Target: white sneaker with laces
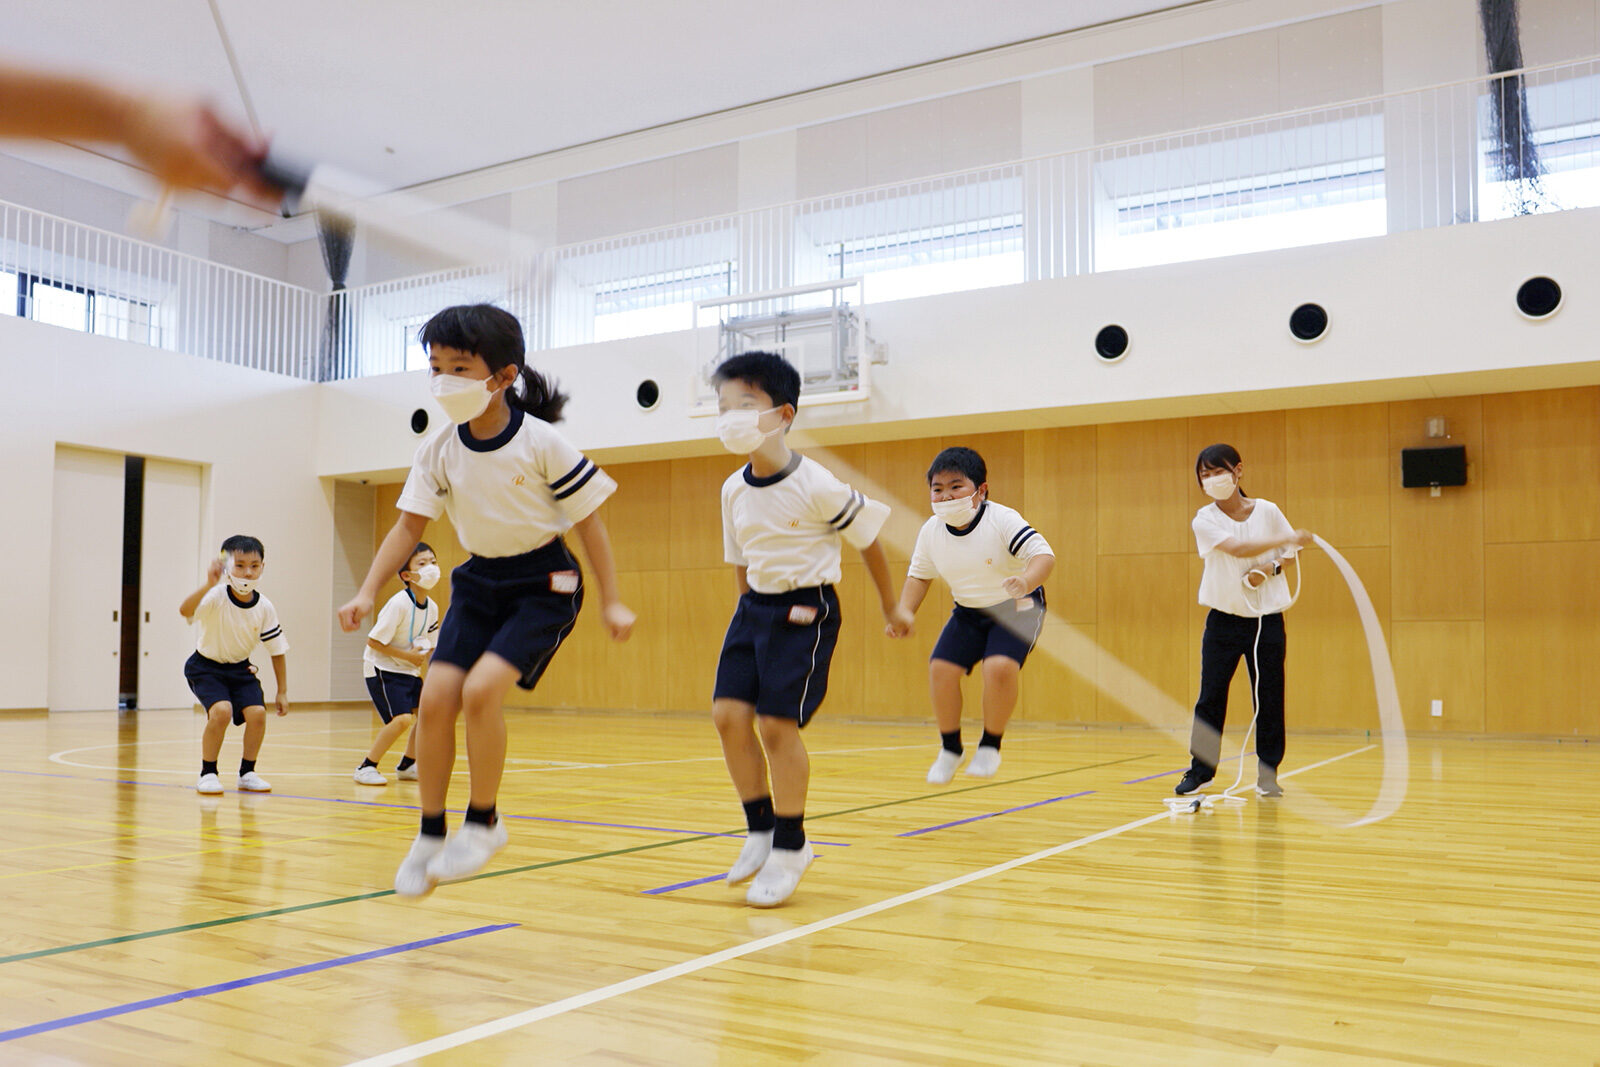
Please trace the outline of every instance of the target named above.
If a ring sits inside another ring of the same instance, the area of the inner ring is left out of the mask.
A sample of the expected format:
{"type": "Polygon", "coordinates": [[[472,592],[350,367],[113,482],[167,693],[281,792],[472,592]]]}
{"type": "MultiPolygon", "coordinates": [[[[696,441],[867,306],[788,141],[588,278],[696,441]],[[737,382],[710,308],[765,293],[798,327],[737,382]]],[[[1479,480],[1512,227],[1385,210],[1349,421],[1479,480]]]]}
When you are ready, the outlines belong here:
{"type": "Polygon", "coordinates": [[[397,768],[396,773],[397,780],[404,781],[418,781],[418,775],[415,762],[410,766],[403,769],[397,768]]]}
{"type": "Polygon", "coordinates": [[[483,868],[494,855],[508,843],[508,834],[503,819],[497,818],[493,826],[485,826],[480,823],[463,823],[427,865],[427,875],[438,881],[458,880],[476,873],[483,868]]]}
{"type": "Polygon", "coordinates": [[[809,841],[800,850],[773,849],[747,893],[747,902],[758,907],[774,907],[789,899],[797,887],[805,871],[816,857],[809,841]]]}
{"type": "Polygon", "coordinates": [[[999,749],[988,746],[980,746],[968,766],[965,773],[969,776],[985,778],[995,776],[1001,764],[1001,754],[999,749]]]}
{"type": "Polygon", "coordinates": [[[926,779],[929,784],[941,785],[949,783],[953,778],[962,758],[962,753],[953,752],[942,748],[939,754],[927,773],[926,779]]]}
{"type": "Polygon", "coordinates": [[[427,873],[428,864],[445,847],[445,838],[441,836],[430,836],[419,833],[414,840],[409,852],[396,872],[394,886],[396,894],[403,897],[421,897],[432,891],[436,880],[427,873]]]}
{"type": "Polygon", "coordinates": [[[387,786],[387,780],[375,766],[363,765],[354,772],[353,779],[356,783],[371,786],[387,786]]]}
{"type": "Polygon", "coordinates": [[[196,788],[197,793],[204,795],[221,795],[224,791],[218,773],[201,774],[198,780],[196,788]]]}
{"type": "Polygon", "coordinates": [[[247,792],[259,792],[263,793],[271,791],[271,785],[254,771],[239,776],[237,789],[247,792]]]}
{"type": "Polygon", "coordinates": [[[738,857],[726,876],[726,884],[733,886],[749,879],[761,870],[772,850],[773,830],[748,832],[738,857]]]}

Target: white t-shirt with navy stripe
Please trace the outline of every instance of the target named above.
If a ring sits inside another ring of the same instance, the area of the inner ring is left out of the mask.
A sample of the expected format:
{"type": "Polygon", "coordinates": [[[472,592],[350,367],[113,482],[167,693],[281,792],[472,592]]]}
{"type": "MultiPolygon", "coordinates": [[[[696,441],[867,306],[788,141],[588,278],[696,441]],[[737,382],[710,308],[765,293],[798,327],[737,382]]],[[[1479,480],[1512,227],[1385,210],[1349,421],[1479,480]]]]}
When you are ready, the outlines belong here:
{"type": "Polygon", "coordinates": [[[784,469],[771,477],[756,477],[748,465],[731,475],[723,485],[721,496],[726,562],[747,567],[747,581],[751,589],[766,595],[839,582],[842,576],[841,545],[842,540],[861,550],[874,542],[889,514],[889,507],[854,490],[816,462],[795,452],[784,469]]]}
{"type": "Polygon", "coordinates": [[[968,608],[987,608],[1012,598],[1002,585],[1006,578],[1021,576],[1028,563],[1036,556],[1054,554],[1048,542],[1015,510],[986,499],[974,521],[964,528],[952,528],[936,516],[930,517],[919,532],[908,570],[909,577],[925,580],[941,578],[950,586],[955,603],[968,608]]]}
{"type": "MultiPolygon", "coordinates": [[[[414,652],[423,652],[435,646],[440,622],[438,601],[430,597],[424,607],[418,607],[410,591],[403,589],[388,600],[378,614],[368,637],[384,645],[395,645],[414,652]]],[[[373,677],[378,670],[420,677],[421,667],[372,648],[370,644],[365,646],[363,656],[365,677],[373,677]]]]}
{"type": "Polygon", "coordinates": [[[240,600],[224,580],[214,586],[203,596],[190,619],[196,630],[196,650],[207,659],[222,663],[240,663],[249,659],[257,645],[262,645],[270,656],[285,655],[290,647],[282,631],[275,608],[257,589],[248,600],[240,600]]]}
{"type": "Polygon", "coordinates": [[[472,438],[467,425],[450,426],[421,444],[396,507],[434,520],[446,512],[462,545],[475,556],[500,557],[520,555],[543,546],[595,511],[615,491],[616,483],[550,425],[513,407],[507,428],[490,440],[472,438]]]}

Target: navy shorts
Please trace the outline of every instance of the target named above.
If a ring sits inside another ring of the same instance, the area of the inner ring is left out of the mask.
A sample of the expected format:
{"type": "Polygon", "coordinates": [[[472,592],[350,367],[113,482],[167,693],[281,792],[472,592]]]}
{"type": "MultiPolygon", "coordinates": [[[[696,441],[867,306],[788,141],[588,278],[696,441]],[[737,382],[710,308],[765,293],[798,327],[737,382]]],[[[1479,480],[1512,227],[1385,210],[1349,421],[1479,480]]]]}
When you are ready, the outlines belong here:
{"type": "Polygon", "coordinates": [[[470,670],[485,653],[493,652],[520,670],[519,687],[533,689],[553,656],[576,622],[583,600],[582,569],[559,537],[547,544],[528,553],[507,557],[472,557],[451,572],[451,601],[441,626],[432,661],[470,670]]]}
{"type": "Polygon", "coordinates": [[[990,607],[978,609],[956,605],[939,638],[930,658],[956,664],[969,673],[978,662],[992,656],[1005,656],[1022,665],[1036,642],[1046,614],[1043,587],[1035,589],[1024,601],[1027,607],[1019,607],[1018,602],[1009,599],[990,607]]]}
{"type": "Polygon", "coordinates": [[[713,698],[738,700],[754,705],[758,715],[792,719],[805,726],[826,695],[829,668],[839,632],[840,619],[839,602],[832,585],[797,589],[783,594],[744,593],[728,628],[717,669],[713,698]]]}
{"type": "Polygon", "coordinates": [[[232,705],[232,721],[236,726],[244,723],[243,709],[249,707],[265,705],[262,688],[253,666],[248,660],[237,663],[223,663],[209,659],[197,651],[186,661],[184,670],[186,679],[194,696],[207,711],[218,703],[227,702],[232,705]]]}
{"type": "Polygon", "coordinates": [[[383,723],[388,725],[396,715],[415,714],[419,702],[423,680],[418,676],[376,669],[375,675],[366,677],[365,681],[375,707],[383,723]]]}

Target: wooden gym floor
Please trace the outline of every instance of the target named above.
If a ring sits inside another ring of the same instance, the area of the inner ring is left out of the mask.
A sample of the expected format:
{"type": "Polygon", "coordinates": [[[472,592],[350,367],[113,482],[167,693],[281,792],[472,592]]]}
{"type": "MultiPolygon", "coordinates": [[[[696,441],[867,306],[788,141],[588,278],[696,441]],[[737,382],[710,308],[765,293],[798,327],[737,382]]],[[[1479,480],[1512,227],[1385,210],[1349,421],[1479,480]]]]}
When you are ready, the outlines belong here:
{"type": "Polygon", "coordinates": [[[503,810],[512,841],[485,874],[413,902],[394,898],[390,878],[415,829],[415,783],[363,788],[349,779],[374,727],[370,711],[301,709],[271,721],[260,769],[276,792],[258,797],[232,792],[238,730],[223,749],[224,797],[195,795],[199,719],[186,711],[0,716],[5,832],[0,835],[0,1062],[23,1064],[500,1064],[1354,1064],[1593,1064],[1600,1061],[1600,745],[1412,738],[1410,795],[1395,818],[1346,831],[1304,817],[1296,792],[1362,813],[1377,791],[1383,752],[1363,735],[1291,735],[1284,800],[1172,817],[1161,804],[1185,761],[1180,743],[1155,731],[1013,727],[998,778],[927,786],[931,726],[840,722],[822,715],[808,733],[815,768],[807,822],[820,857],[788,907],[761,912],[714,879],[738,850],[741,821],[707,717],[513,712],[503,810]]]}

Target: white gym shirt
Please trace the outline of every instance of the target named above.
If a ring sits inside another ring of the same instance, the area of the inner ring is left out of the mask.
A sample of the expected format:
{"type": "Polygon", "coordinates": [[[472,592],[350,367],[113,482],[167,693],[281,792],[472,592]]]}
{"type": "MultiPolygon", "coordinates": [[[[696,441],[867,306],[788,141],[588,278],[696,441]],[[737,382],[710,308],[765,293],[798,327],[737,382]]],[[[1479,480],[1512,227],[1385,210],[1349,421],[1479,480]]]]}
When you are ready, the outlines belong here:
{"type": "Polygon", "coordinates": [[[889,514],[889,507],[852,489],[814,461],[795,452],[785,469],[767,479],[755,476],[748,465],[731,475],[723,484],[721,498],[726,562],[747,568],[747,584],[758,593],[773,594],[841,581],[841,539],[861,550],[874,542],[889,514]]]}
{"type": "Polygon", "coordinates": [[[968,608],[987,608],[1012,598],[1001,585],[1006,578],[1021,576],[1028,562],[1038,555],[1055,555],[1046,540],[1015,510],[986,499],[975,521],[960,532],[936,516],[930,517],[919,532],[908,570],[909,577],[924,580],[942,579],[950,586],[955,603],[968,608]]]}
{"type": "MultiPolygon", "coordinates": [[[[436,645],[440,619],[438,601],[430,596],[425,608],[418,608],[410,592],[403,588],[388,600],[380,611],[368,636],[384,645],[397,645],[410,651],[421,652],[436,645]]],[[[377,670],[420,677],[422,668],[372,648],[370,644],[363,647],[364,677],[373,677],[377,670]]]]}
{"type": "Polygon", "coordinates": [[[517,556],[543,546],[595,511],[616,489],[616,482],[545,422],[512,407],[510,424],[494,438],[482,441],[472,438],[465,424],[449,426],[419,446],[397,509],[433,519],[447,513],[461,543],[473,555],[487,557],[517,556]]]}
{"type": "Polygon", "coordinates": [[[1242,617],[1251,618],[1282,611],[1288,607],[1292,598],[1286,575],[1270,576],[1258,589],[1244,589],[1243,578],[1253,568],[1282,554],[1280,549],[1251,558],[1234,557],[1215,547],[1229,538],[1241,541],[1280,541],[1284,546],[1290,543],[1295,531],[1276,504],[1260,498],[1250,498],[1255,502],[1251,513],[1242,523],[1231,520],[1215,502],[1199,508],[1192,523],[1198,550],[1205,563],[1197,601],[1202,605],[1242,617]]]}
{"type": "Polygon", "coordinates": [[[189,621],[196,626],[196,649],[202,656],[219,663],[239,663],[248,660],[259,643],[270,656],[286,655],[290,647],[282,632],[275,607],[256,589],[243,607],[231,594],[231,590],[225,579],[214,586],[202,597],[189,621]]]}

